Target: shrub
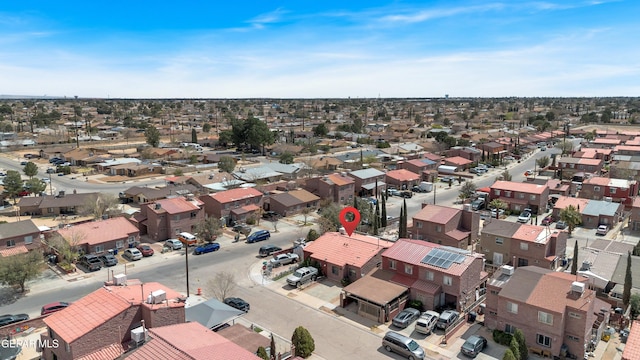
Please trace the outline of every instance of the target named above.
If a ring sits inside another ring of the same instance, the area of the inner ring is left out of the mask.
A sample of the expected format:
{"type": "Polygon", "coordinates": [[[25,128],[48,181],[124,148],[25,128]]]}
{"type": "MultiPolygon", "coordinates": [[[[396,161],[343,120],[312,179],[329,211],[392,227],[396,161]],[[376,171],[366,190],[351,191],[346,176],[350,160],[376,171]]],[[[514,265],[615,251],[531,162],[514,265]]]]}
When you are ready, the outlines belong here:
{"type": "Polygon", "coordinates": [[[305,358],[309,357],[315,349],[315,345],[314,341],[309,332],[306,328],[300,326],[295,329],[291,339],[292,344],[294,347],[294,355],[299,356],[305,358]]]}
{"type": "Polygon", "coordinates": [[[266,350],[264,347],[260,346],[255,354],[259,357],[264,360],[270,360],[269,355],[268,355],[266,350]]]}
{"type": "Polygon", "coordinates": [[[508,346],[511,344],[512,335],[496,329],[496,330],[493,331],[493,340],[497,343],[501,345],[508,346]]]}
{"type": "Polygon", "coordinates": [[[411,300],[407,303],[407,307],[412,308],[414,308],[420,311],[423,311],[423,304],[421,301],[417,300],[411,300]]]}
{"type": "Polygon", "coordinates": [[[306,240],[310,242],[316,240],[319,236],[319,235],[315,229],[310,229],[307,235],[306,240]]]}

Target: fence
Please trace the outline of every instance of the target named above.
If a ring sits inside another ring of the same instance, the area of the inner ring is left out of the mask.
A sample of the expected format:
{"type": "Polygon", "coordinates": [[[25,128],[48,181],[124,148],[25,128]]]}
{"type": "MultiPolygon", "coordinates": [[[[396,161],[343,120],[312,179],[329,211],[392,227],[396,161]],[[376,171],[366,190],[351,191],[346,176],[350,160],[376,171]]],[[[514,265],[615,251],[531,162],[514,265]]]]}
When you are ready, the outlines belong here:
{"type": "MultiPolygon", "coordinates": [[[[288,359],[293,357],[292,350],[292,343],[285,338],[271,331],[267,330],[267,328],[249,321],[249,320],[240,317],[234,320],[233,319],[233,324],[240,324],[268,338],[273,336],[276,350],[274,352],[276,360],[283,360],[288,359]]],[[[271,349],[268,350],[269,354],[271,355],[271,349]]]]}

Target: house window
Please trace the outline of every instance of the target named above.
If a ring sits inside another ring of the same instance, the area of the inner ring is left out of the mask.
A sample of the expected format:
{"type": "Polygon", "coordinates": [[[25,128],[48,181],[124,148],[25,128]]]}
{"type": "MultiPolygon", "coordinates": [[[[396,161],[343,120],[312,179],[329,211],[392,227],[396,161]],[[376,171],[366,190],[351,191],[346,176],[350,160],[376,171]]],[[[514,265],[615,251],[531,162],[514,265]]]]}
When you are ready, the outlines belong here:
{"type": "Polygon", "coordinates": [[[521,242],[520,245],[520,249],[524,251],[527,251],[528,249],[528,243],[524,242],[521,242]]]}
{"type": "Polygon", "coordinates": [[[516,329],[513,325],[509,324],[505,324],[505,332],[510,334],[514,334],[516,329]]]}
{"type": "Polygon", "coordinates": [[[617,189],[615,188],[610,188],[610,193],[612,194],[616,194],[617,189]]]}
{"type": "Polygon", "coordinates": [[[494,193],[496,196],[500,196],[500,190],[496,189],[495,188],[494,193]]]}
{"type": "Polygon", "coordinates": [[[431,281],[433,281],[434,277],[434,273],[431,271],[427,271],[425,275],[426,280],[431,281]]]}
{"type": "Polygon", "coordinates": [[[119,249],[124,247],[124,241],[120,240],[118,241],[116,241],[116,248],[119,249]]]}
{"type": "Polygon", "coordinates": [[[395,270],[396,270],[396,261],[394,260],[389,260],[389,268],[395,270]]]}
{"type": "Polygon", "coordinates": [[[405,264],[404,271],[407,274],[411,275],[413,272],[413,266],[411,265],[405,264]]]}
{"type": "Polygon", "coordinates": [[[339,273],[339,267],[334,265],[331,270],[333,275],[338,275],[339,273]]]}
{"type": "Polygon", "coordinates": [[[549,325],[553,325],[553,315],[542,311],[538,311],[538,321],[545,324],[549,325]]]}
{"type": "Polygon", "coordinates": [[[525,194],[523,193],[519,193],[518,196],[519,199],[523,199],[525,198],[525,194]]]}
{"type": "Polygon", "coordinates": [[[443,276],[443,284],[447,286],[451,286],[452,284],[452,277],[448,276],[443,276]]]}
{"type": "Polygon", "coordinates": [[[504,243],[504,239],[499,237],[495,237],[497,238],[495,240],[496,244],[501,245],[504,243]]]}
{"type": "Polygon", "coordinates": [[[594,192],[600,192],[601,190],[600,186],[594,186],[594,192]]]}
{"type": "Polygon", "coordinates": [[[134,243],[135,241],[135,236],[129,236],[128,239],[128,243],[134,243]]]}
{"type": "Polygon", "coordinates": [[[423,226],[422,222],[417,222],[416,224],[417,228],[422,228],[423,226]]]}
{"type": "Polygon", "coordinates": [[[535,201],[536,199],[536,195],[532,194],[531,196],[530,194],[530,199],[531,201],[535,201]]]}
{"type": "Polygon", "coordinates": [[[489,314],[493,316],[497,316],[497,312],[491,311],[489,311],[489,314]]]}
{"type": "Polygon", "coordinates": [[[195,218],[196,218],[197,214],[196,212],[193,212],[190,214],[192,219],[195,218]]]}
{"type": "Polygon", "coordinates": [[[499,292],[495,290],[491,290],[490,293],[493,295],[498,295],[499,293],[499,292]]]}
{"type": "Polygon", "coordinates": [[[24,237],[24,241],[25,245],[28,245],[33,243],[33,236],[29,235],[24,237]]]}
{"type": "Polygon", "coordinates": [[[511,193],[513,192],[509,191],[505,191],[505,197],[511,197],[511,193]]]}
{"type": "Polygon", "coordinates": [[[569,164],[569,168],[574,169],[575,168],[575,164],[571,163],[569,164]]]}
{"type": "Polygon", "coordinates": [[[180,228],[176,228],[178,229],[175,229],[175,234],[178,235],[181,233],[181,229],[180,228]]]}
{"type": "Polygon", "coordinates": [[[181,220],[180,219],[180,214],[178,214],[174,216],[174,220],[177,221],[181,220]]]}
{"type": "Polygon", "coordinates": [[[436,232],[442,232],[442,226],[440,225],[436,225],[435,230],[436,228],[436,232]]]}
{"type": "Polygon", "coordinates": [[[536,343],[542,346],[547,347],[551,347],[551,338],[547,336],[540,334],[536,334],[536,343]]]}
{"type": "Polygon", "coordinates": [[[100,253],[104,252],[104,246],[102,245],[96,245],[94,249],[95,254],[96,253],[100,253]]]}
{"type": "Polygon", "coordinates": [[[356,271],[353,269],[349,269],[348,274],[349,272],[349,277],[352,278],[356,277],[356,271]]]}
{"type": "Polygon", "coordinates": [[[47,211],[49,213],[53,213],[54,212],[53,208],[48,208],[47,211]]]}
{"type": "Polygon", "coordinates": [[[519,313],[518,312],[518,304],[510,302],[507,302],[507,306],[506,307],[508,312],[515,314],[519,313]]]}
{"type": "Polygon", "coordinates": [[[572,335],[567,335],[567,338],[572,341],[579,342],[580,340],[580,338],[572,335]]]}
{"type": "Polygon", "coordinates": [[[577,319],[581,319],[582,317],[582,315],[577,313],[571,312],[569,312],[569,317],[577,319]]]}
{"type": "Polygon", "coordinates": [[[15,240],[7,240],[6,243],[7,247],[11,247],[15,246],[15,240]]]}

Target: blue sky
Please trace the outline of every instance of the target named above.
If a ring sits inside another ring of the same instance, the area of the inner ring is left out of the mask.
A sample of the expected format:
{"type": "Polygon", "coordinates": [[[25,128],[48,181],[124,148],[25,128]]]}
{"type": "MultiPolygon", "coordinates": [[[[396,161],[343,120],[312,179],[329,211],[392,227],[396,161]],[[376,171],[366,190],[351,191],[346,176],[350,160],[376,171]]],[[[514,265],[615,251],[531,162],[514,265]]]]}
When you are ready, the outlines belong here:
{"type": "Polygon", "coordinates": [[[553,96],[640,96],[640,22],[640,0],[475,1],[223,1],[82,1],[24,1],[5,2],[0,9],[0,94],[128,98],[300,98],[441,97],[448,93],[451,97],[553,96]]]}

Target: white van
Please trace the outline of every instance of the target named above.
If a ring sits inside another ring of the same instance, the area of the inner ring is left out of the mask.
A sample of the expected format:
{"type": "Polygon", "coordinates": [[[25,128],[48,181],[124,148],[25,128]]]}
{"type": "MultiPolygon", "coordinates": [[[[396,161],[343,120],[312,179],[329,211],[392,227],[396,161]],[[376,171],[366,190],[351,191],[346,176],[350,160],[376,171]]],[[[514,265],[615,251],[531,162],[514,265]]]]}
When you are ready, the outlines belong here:
{"type": "Polygon", "coordinates": [[[429,335],[433,330],[440,316],[440,314],[434,311],[429,310],[429,311],[424,312],[416,322],[415,327],[415,331],[422,334],[429,335]]]}

